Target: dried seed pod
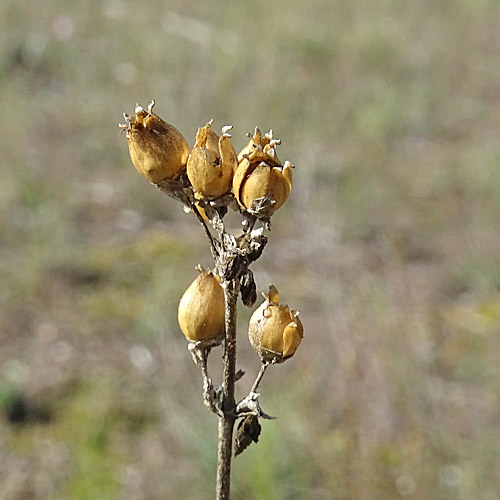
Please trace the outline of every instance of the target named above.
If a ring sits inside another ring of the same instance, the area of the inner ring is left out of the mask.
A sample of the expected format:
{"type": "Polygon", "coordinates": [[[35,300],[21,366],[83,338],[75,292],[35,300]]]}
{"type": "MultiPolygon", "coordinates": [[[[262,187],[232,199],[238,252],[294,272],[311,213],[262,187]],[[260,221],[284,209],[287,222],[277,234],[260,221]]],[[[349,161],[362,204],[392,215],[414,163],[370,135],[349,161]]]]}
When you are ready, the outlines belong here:
{"type": "Polygon", "coordinates": [[[235,450],[234,455],[236,456],[243,452],[252,442],[257,443],[261,432],[261,427],[257,415],[250,414],[241,420],[238,425],[235,440],[235,450]]]}
{"type": "Polygon", "coordinates": [[[199,128],[196,137],[196,142],[189,156],[187,163],[187,175],[198,197],[215,198],[222,196],[230,191],[234,171],[238,165],[236,152],[230,141],[230,135],[228,132],[232,126],[223,127],[221,138],[211,129],[212,120],[203,127],[199,128]]]}
{"type": "Polygon", "coordinates": [[[249,323],[249,339],[251,344],[264,362],[282,362],[293,356],[299,345],[303,337],[303,326],[298,316],[298,311],[292,310],[291,312],[287,305],[279,305],[279,293],[274,285],[270,285],[268,294],[263,294],[265,300],[261,306],[253,313],[249,323]]]}
{"type": "Polygon", "coordinates": [[[155,184],[167,179],[175,178],[179,171],[186,166],[189,153],[189,145],[180,132],[174,127],[164,121],[152,111],[154,104],[153,100],[146,110],[137,104],[135,110],[135,117],[124,114],[127,123],[119,126],[126,130],[126,137],[128,141],[130,157],[132,162],[139,173],[149,181],[155,184]]]}
{"type": "Polygon", "coordinates": [[[242,301],[246,306],[251,307],[255,304],[257,297],[256,290],[256,286],[253,275],[252,271],[248,268],[246,272],[241,278],[240,283],[241,283],[240,290],[242,301]]]}
{"type": "Polygon", "coordinates": [[[200,274],[187,289],[180,300],[178,311],[178,320],[181,330],[189,341],[204,341],[217,339],[224,335],[225,317],[225,312],[224,293],[220,282],[220,278],[211,271],[205,271],[199,267],[200,274]]]}
{"type": "Polygon", "coordinates": [[[233,179],[233,192],[239,204],[244,208],[251,211],[254,203],[259,199],[268,198],[272,201],[271,214],[283,205],[292,190],[292,171],[293,165],[287,160],[283,166],[276,154],[276,146],[280,144],[280,139],[273,139],[271,130],[263,136],[257,127],[249,142],[238,155],[238,166],[233,179]]]}

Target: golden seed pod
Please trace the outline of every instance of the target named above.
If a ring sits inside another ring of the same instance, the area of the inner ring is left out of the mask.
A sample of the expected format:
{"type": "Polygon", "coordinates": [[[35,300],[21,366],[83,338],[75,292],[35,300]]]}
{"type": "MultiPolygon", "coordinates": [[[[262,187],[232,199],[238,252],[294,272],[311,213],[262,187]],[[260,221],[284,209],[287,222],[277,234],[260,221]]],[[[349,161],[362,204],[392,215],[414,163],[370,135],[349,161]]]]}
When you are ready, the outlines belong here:
{"type": "Polygon", "coordinates": [[[153,100],[146,110],[137,104],[135,110],[135,117],[131,117],[124,113],[127,123],[119,126],[127,130],[126,137],[128,141],[130,157],[132,162],[139,173],[149,181],[153,183],[158,183],[164,180],[174,178],[182,168],[186,166],[189,153],[189,145],[180,132],[174,127],[164,121],[152,111],[154,104],[153,100]]]}
{"type": "Polygon", "coordinates": [[[198,197],[215,198],[222,196],[230,191],[234,171],[238,165],[236,152],[230,141],[230,134],[227,132],[233,127],[227,126],[222,128],[222,136],[220,137],[212,130],[211,126],[212,120],[204,126],[198,129],[195,145],[189,156],[187,163],[187,175],[198,197]]]}
{"type": "Polygon", "coordinates": [[[233,192],[239,204],[246,209],[251,209],[254,200],[267,197],[275,201],[270,213],[272,213],[281,207],[287,199],[292,189],[292,171],[293,165],[287,160],[283,166],[276,155],[276,146],[280,144],[280,139],[273,139],[271,130],[263,136],[257,127],[249,142],[238,155],[238,166],[233,179],[233,192]]]}
{"type": "Polygon", "coordinates": [[[205,271],[199,267],[200,274],[193,282],[184,293],[180,300],[178,311],[178,322],[181,330],[189,341],[202,341],[213,340],[219,338],[224,334],[225,322],[225,312],[224,293],[220,282],[220,278],[211,271],[205,271]]]}
{"type": "Polygon", "coordinates": [[[303,326],[298,316],[298,311],[292,310],[291,312],[287,305],[279,305],[279,295],[278,291],[274,285],[270,285],[269,290],[269,294],[263,294],[265,301],[261,305],[253,314],[250,320],[248,333],[250,342],[263,362],[276,362],[280,363],[293,356],[301,342],[303,335],[303,326]]]}
{"type": "Polygon", "coordinates": [[[262,161],[267,160],[270,166],[280,166],[281,164],[278,158],[277,159],[275,148],[281,143],[280,139],[273,139],[273,131],[271,130],[262,136],[260,129],[256,127],[253,135],[247,134],[250,139],[246,146],[242,149],[238,155],[238,164],[246,157],[254,154],[255,161],[262,161]],[[274,149],[266,159],[263,151],[269,151],[270,148],[274,149]]]}

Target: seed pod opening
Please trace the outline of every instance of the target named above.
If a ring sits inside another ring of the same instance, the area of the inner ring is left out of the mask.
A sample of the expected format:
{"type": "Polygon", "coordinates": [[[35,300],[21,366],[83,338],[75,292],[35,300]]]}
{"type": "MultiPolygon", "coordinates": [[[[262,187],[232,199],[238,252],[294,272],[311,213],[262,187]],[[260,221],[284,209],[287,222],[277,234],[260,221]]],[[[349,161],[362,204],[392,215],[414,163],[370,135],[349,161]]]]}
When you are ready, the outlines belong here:
{"type": "Polygon", "coordinates": [[[154,104],[154,100],[148,107],[147,112],[141,105],[136,105],[135,117],[124,114],[127,123],[119,126],[126,130],[126,137],[128,141],[130,157],[133,164],[139,173],[149,181],[155,184],[167,179],[173,179],[186,165],[189,153],[189,145],[180,132],[174,127],[164,121],[152,111],[154,104]]]}
{"type": "Polygon", "coordinates": [[[298,311],[292,310],[291,312],[287,305],[279,305],[279,293],[274,285],[270,285],[268,294],[264,294],[265,300],[261,305],[253,314],[249,323],[249,339],[251,344],[264,362],[282,362],[294,355],[303,337],[303,326],[298,316],[298,311]]]}
{"type": "Polygon", "coordinates": [[[225,319],[225,314],[224,293],[220,282],[220,278],[211,271],[205,271],[199,267],[200,274],[187,289],[181,298],[178,309],[178,320],[180,328],[183,333],[189,341],[204,341],[218,339],[224,335],[225,319]]]}
{"type": "Polygon", "coordinates": [[[263,136],[257,127],[249,142],[238,155],[238,166],[233,179],[233,192],[239,204],[244,208],[251,211],[254,203],[260,199],[268,198],[272,201],[271,214],[282,206],[288,198],[292,188],[292,171],[293,165],[287,160],[283,166],[276,154],[276,148],[280,143],[280,139],[273,139],[272,130],[263,136]]]}
{"type": "Polygon", "coordinates": [[[199,128],[196,137],[196,142],[189,156],[187,164],[187,175],[198,197],[215,198],[219,197],[229,192],[231,188],[233,173],[237,166],[237,155],[230,141],[230,135],[228,132],[232,126],[223,127],[221,138],[211,129],[212,120],[203,127],[199,128]]]}

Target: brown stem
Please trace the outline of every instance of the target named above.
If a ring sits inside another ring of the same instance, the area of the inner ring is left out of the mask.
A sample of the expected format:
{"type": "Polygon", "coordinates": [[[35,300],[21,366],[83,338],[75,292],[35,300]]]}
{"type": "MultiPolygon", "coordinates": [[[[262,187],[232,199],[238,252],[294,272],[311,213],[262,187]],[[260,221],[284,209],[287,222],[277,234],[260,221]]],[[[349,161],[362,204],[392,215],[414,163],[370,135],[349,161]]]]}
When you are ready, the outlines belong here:
{"type": "Polygon", "coordinates": [[[208,238],[210,242],[211,246],[212,253],[215,260],[219,255],[219,252],[216,245],[211,233],[206,223],[194,202],[191,202],[191,208],[194,213],[203,227],[208,238]]]}
{"type": "Polygon", "coordinates": [[[229,500],[233,433],[235,418],[235,401],[234,396],[236,364],[236,320],[237,312],[238,284],[237,280],[224,281],[225,311],[225,335],[223,359],[222,407],[224,415],[219,418],[218,459],[217,469],[216,500],[229,500]]]}
{"type": "Polygon", "coordinates": [[[185,182],[190,183],[185,176],[184,181],[182,176],[175,180],[165,180],[158,183],[154,184],[159,190],[171,197],[189,206],[196,216],[203,227],[211,245],[211,251],[215,260],[219,255],[219,251],[212,235],[205,221],[199,211],[195,203],[194,194],[192,187],[186,188],[185,182]]]}
{"type": "Polygon", "coordinates": [[[267,362],[263,362],[261,366],[261,368],[257,377],[252,387],[250,392],[252,393],[256,392],[259,385],[266,370],[269,365],[269,363],[267,362]]]}
{"type": "Polygon", "coordinates": [[[208,356],[210,349],[205,351],[201,361],[201,367],[203,379],[203,392],[204,404],[210,408],[216,415],[221,416],[223,415],[222,411],[218,403],[217,395],[215,390],[213,386],[212,380],[208,372],[208,356]]]}

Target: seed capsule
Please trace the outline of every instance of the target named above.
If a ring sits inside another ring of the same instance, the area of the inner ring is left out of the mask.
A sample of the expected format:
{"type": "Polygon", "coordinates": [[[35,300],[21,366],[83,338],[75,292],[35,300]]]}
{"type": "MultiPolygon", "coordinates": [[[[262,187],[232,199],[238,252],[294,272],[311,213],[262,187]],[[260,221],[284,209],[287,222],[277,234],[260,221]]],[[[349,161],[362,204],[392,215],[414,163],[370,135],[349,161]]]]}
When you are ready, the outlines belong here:
{"type": "Polygon", "coordinates": [[[216,198],[222,196],[230,191],[234,171],[238,165],[236,152],[230,141],[230,135],[228,132],[232,126],[223,127],[221,138],[211,129],[212,120],[204,126],[198,129],[195,145],[189,156],[187,164],[187,175],[194,189],[198,196],[210,198],[216,198]]]}
{"type": "Polygon", "coordinates": [[[180,132],[174,127],[164,121],[152,111],[154,104],[153,100],[147,110],[136,104],[135,117],[124,114],[127,123],[119,126],[126,130],[126,137],[128,141],[130,157],[132,162],[139,173],[149,181],[156,184],[164,180],[174,178],[182,168],[186,166],[189,153],[189,145],[180,132]]]}
{"type": "Polygon", "coordinates": [[[238,155],[238,166],[233,179],[233,192],[240,205],[246,209],[252,211],[252,204],[261,198],[268,198],[272,200],[271,214],[282,206],[288,198],[292,188],[292,171],[293,165],[287,160],[283,166],[276,155],[276,146],[280,144],[280,139],[273,139],[272,130],[263,136],[257,127],[249,142],[238,155]]]}
{"type": "Polygon", "coordinates": [[[249,339],[251,344],[264,362],[276,362],[280,363],[293,356],[299,345],[303,337],[303,326],[298,316],[298,311],[292,310],[291,312],[287,305],[279,305],[279,293],[274,285],[270,285],[269,290],[269,294],[263,294],[265,301],[261,305],[253,314],[249,323],[249,339]]]}
{"type": "Polygon", "coordinates": [[[220,278],[211,271],[205,271],[198,267],[200,274],[187,289],[181,298],[178,309],[178,320],[181,330],[189,341],[204,341],[218,339],[224,334],[225,318],[224,292],[220,284],[220,278]]]}

